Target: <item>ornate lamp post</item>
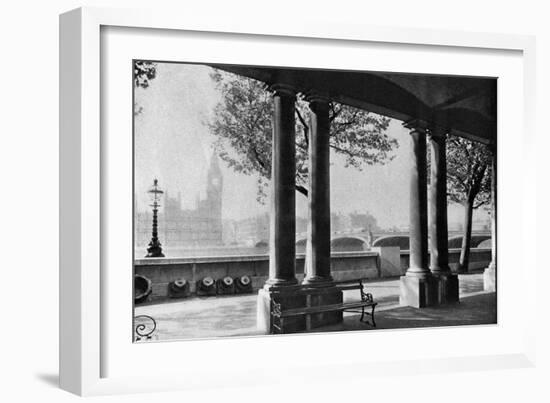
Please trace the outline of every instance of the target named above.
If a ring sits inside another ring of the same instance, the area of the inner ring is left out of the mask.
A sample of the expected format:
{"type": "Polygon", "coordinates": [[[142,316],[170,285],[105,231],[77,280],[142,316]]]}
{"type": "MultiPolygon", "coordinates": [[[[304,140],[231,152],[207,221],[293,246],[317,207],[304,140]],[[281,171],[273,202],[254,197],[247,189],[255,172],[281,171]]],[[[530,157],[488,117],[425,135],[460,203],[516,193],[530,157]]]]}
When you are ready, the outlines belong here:
{"type": "Polygon", "coordinates": [[[152,205],[151,203],[150,205],[153,209],[152,238],[147,249],[147,253],[146,257],[164,257],[164,254],[162,252],[161,244],[158,238],[158,221],[157,216],[158,210],[160,206],[160,198],[163,192],[158,185],[158,180],[154,179],[153,185],[148,192],[150,196],[152,205]]]}

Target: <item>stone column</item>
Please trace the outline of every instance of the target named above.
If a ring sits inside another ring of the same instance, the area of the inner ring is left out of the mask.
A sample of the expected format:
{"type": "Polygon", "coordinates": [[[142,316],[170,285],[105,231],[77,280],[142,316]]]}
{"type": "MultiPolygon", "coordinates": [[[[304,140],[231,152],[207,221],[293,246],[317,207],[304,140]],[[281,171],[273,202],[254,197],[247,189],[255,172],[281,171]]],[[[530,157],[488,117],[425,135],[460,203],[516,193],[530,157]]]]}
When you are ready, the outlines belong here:
{"type": "Polygon", "coordinates": [[[432,128],[429,133],[430,155],[430,177],[429,200],[429,228],[430,250],[430,269],[438,283],[437,292],[437,298],[439,303],[444,303],[457,302],[459,298],[458,279],[456,275],[452,274],[448,262],[448,232],[447,209],[447,188],[446,183],[447,179],[446,158],[446,131],[436,128],[432,128]]]}
{"type": "MultiPolygon", "coordinates": [[[[285,288],[297,284],[295,272],[295,176],[296,172],[295,153],[295,104],[296,98],[295,91],[289,86],[276,84],[269,88],[273,91],[272,148],[272,160],[270,206],[269,272],[269,276],[263,289],[259,290],[257,304],[257,328],[266,334],[270,332],[270,314],[272,293],[282,293],[285,288]]],[[[291,295],[280,299],[281,303],[286,307],[305,306],[305,298],[299,299],[291,295]]],[[[304,328],[305,324],[289,320],[289,331],[304,328]]]]}
{"type": "Polygon", "coordinates": [[[493,145],[492,150],[491,180],[491,200],[492,204],[491,215],[491,240],[492,244],[491,257],[491,262],[488,267],[484,271],[484,291],[495,292],[496,290],[496,238],[497,236],[496,231],[497,221],[496,223],[497,207],[497,152],[496,145],[493,145]]]}
{"type": "Polygon", "coordinates": [[[273,85],[271,88],[274,93],[273,98],[274,106],[273,119],[271,192],[270,199],[270,237],[269,241],[270,251],[269,276],[266,284],[275,286],[296,284],[295,267],[295,177],[296,173],[295,150],[295,103],[296,97],[293,89],[283,85],[273,85]]]}
{"type": "Polygon", "coordinates": [[[329,101],[328,97],[315,94],[310,94],[307,98],[311,110],[310,117],[309,146],[309,174],[308,213],[309,217],[306,252],[304,284],[316,285],[332,281],[331,272],[331,254],[330,250],[331,244],[330,209],[330,158],[329,139],[330,133],[329,110],[329,101]]]}
{"type": "Polygon", "coordinates": [[[427,174],[426,151],[426,132],[424,128],[420,126],[406,126],[411,129],[410,133],[411,139],[411,166],[409,180],[409,218],[410,226],[409,230],[410,242],[410,261],[407,275],[421,277],[426,277],[430,275],[428,268],[428,243],[427,210],[427,174]]]}
{"type": "Polygon", "coordinates": [[[428,266],[428,233],[427,210],[427,174],[426,151],[426,126],[423,122],[415,120],[404,125],[410,129],[411,147],[411,162],[409,190],[410,225],[409,229],[410,247],[410,263],[405,276],[400,278],[400,304],[415,307],[423,307],[435,304],[435,283],[428,266]]]}
{"type": "MultiPolygon", "coordinates": [[[[328,96],[311,91],[306,97],[310,108],[309,133],[309,155],[308,230],[306,252],[304,285],[317,288],[317,292],[313,295],[308,295],[306,299],[306,306],[327,305],[341,303],[343,299],[342,291],[338,290],[333,281],[331,274],[331,253],[330,200],[330,154],[329,141],[330,137],[329,100],[328,96]]],[[[343,318],[342,312],[327,312],[313,315],[306,315],[305,329],[308,330],[316,327],[334,324],[341,322],[343,318]]]]}

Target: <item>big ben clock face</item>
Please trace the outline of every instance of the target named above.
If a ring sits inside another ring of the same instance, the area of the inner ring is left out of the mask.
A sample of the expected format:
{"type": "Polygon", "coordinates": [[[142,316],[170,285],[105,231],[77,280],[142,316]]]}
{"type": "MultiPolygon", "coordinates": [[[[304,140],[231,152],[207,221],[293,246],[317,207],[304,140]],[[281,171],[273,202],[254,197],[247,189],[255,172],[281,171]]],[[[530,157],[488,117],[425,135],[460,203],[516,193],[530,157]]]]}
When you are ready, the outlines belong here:
{"type": "Polygon", "coordinates": [[[219,178],[213,178],[212,180],[212,184],[217,187],[220,185],[220,181],[219,178]]]}

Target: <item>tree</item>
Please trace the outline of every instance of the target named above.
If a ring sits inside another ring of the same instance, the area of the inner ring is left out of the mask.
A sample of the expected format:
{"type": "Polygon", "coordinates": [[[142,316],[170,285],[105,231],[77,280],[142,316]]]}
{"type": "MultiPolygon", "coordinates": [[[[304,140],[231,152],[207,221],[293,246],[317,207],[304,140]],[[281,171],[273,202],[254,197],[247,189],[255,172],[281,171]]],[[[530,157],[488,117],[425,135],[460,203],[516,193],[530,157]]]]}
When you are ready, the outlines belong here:
{"type": "MultiPolygon", "coordinates": [[[[157,66],[155,63],[148,61],[134,61],[134,84],[135,88],[141,88],[145,89],[148,88],[150,84],[150,80],[153,80],[156,76],[157,70],[157,66]]],[[[136,116],[143,112],[143,108],[134,102],[134,115],[136,116]]]]}
{"type": "Polygon", "coordinates": [[[148,88],[150,81],[156,77],[156,72],[157,64],[149,61],[134,61],[134,83],[135,87],[148,88]]]}
{"type": "Polygon", "coordinates": [[[490,179],[491,175],[491,152],[487,146],[456,136],[449,136],[447,143],[447,188],[449,200],[464,206],[464,228],[461,253],[459,262],[458,271],[467,271],[469,262],[471,240],[473,211],[478,208],[489,203],[491,199],[490,179]]]}
{"type": "MultiPolygon", "coordinates": [[[[216,70],[211,76],[222,95],[222,99],[216,107],[214,117],[209,126],[216,138],[214,146],[221,159],[237,172],[247,175],[258,174],[258,199],[261,203],[265,200],[266,190],[271,174],[271,147],[273,102],[272,97],[265,84],[255,80],[216,70]]],[[[388,136],[385,132],[391,119],[335,102],[330,102],[330,146],[336,153],[345,157],[346,165],[360,170],[366,165],[385,163],[393,159],[392,150],[398,146],[397,140],[388,136]]],[[[307,197],[308,191],[308,153],[309,133],[308,104],[300,94],[295,106],[296,122],[296,190],[307,197]]]]}
{"type": "Polygon", "coordinates": [[[368,211],[364,213],[360,213],[356,211],[349,213],[352,228],[357,229],[361,229],[361,231],[378,231],[379,229],[376,218],[371,214],[368,211]]]}

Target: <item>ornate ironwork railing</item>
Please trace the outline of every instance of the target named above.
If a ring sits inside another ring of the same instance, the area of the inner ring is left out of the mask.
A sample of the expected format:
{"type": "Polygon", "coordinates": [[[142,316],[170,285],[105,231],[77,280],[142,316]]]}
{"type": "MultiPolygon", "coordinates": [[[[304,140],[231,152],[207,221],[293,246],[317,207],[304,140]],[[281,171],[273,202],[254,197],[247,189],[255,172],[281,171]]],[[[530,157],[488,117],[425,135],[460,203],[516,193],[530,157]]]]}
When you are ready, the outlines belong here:
{"type": "Polygon", "coordinates": [[[154,318],[150,316],[146,315],[139,315],[134,317],[135,330],[134,331],[134,341],[151,340],[153,334],[157,328],[157,324],[154,318]]]}

